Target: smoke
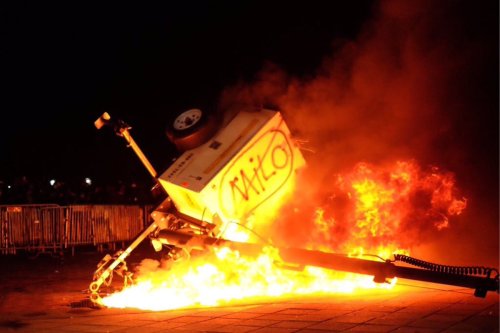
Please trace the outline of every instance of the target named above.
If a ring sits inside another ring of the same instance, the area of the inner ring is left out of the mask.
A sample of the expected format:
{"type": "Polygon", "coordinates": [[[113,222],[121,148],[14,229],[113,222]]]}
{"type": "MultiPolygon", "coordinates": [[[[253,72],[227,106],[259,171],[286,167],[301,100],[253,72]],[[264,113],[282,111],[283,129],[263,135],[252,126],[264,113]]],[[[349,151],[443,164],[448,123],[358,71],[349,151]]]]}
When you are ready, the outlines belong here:
{"type": "MultiPolygon", "coordinates": [[[[414,159],[425,165],[436,164],[458,174],[459,186],[465,186],[467,196],[479,196],[478,180],[498,184],[498,176],[493,172],[499,161],[488,164],[487,151],[499,154],[494,145],[484,147],[488,136],[480,131],[495,131],[494,126],[481,124],[498,118],[498,114],[491,119],[489,111],[496,115],[496,101],[492,103],[489,94],[492,90],[489,64],[498,62],[497,55],[498,42],[491,44],[491,34],[485,32],[496,5],[489,3],[481,7],[464,2],[448,1],[421,1],[415,2],[381,1],[374,11],[374,18],[366,24],[355,41],[332,41],[332,54],[326,57],[312,79],[297,78],[285,72],[275,64],[266,64],[253,83],[241,82],[225,90],[221,99],[221,108],[227,108],[241,104],[275,105],[281,110],[295,137],[305,142],[303,147],[309,166],[305,173],[307,187],[301,185],[297,201],[306,198],[320,204],[328,191],[334,175],[351,169],[359,162],[382,164],[403,159],[414,159]],[[476,153],[479,145],[484,153],[476,153]],[[476,176],[481,173],[490,180],[476,176]]],[[[498,252],[490,246],[498,246],[498,226],[493,213],[484,224],[490,232],[484,250],[498,252]]],[[[450,236],[449,243],[455,243],[472,228],[458,224],[455,236],[450,236]]],[[[490,200],[498,212],[498,187],[488,192],[494,196],[490,200]]],[[[470,244],[485,243],[474,238],[470,244]]],[[[302,224],[302,230],[309,226],[302,224]]],[[[473,217],[481,219],[480,214],[473,217]]]]}

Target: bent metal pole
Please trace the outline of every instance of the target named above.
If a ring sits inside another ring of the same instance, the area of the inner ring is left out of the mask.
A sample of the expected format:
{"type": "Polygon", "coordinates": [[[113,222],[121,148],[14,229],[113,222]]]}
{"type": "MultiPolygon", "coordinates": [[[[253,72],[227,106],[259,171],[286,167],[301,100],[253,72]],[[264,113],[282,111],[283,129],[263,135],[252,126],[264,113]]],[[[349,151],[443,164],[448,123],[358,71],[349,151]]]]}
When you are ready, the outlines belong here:
{"type": "MultiPolygon", "coordinates": [[[[484,297],[487,291],[499,291],[499,283],[498,276],[494,278],[483,276],[478,276],[459,274],[455,274],[410,267],[398,266],[389,261],[375,261],[349,257],[339,254],[295,248],[286,248],[278,247],[279,253],[284,263],[305,266],[314,266],[341,271],[375,276],[374,282],[383,282],[387,279],[396,277],[406,279],[471,288],[475,290],[475,296],[484,297]]],[[[199,250],[205,250],[211,247],[227,247],[247,255],[258,255],[266,245],[262,244],[244,243],[201,235],[188,234],[164,229],[158,232],[157,238],[161,243],[183,248],[199,250]]]]}

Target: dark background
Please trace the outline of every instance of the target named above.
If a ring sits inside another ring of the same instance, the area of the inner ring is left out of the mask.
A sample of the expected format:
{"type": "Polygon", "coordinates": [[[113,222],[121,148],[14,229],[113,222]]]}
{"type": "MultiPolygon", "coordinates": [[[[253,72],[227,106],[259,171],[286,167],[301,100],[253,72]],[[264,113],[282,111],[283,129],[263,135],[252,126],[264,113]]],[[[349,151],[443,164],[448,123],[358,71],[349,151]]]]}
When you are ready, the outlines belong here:
{"type": "MultiPolygon", "coordinates": [[[[137,181],[148,186],[153,183],[145,169],[124,142],[110,131],[97,131],[92,123],[105,111],[131,124],[133,136],[159,172],[165,170],[177,153],[163,132],[171,116],[194,106],[212,110],[218,103],[221,93],[237,83],[250,85],[267,63],[274,63],[290,76],[298,79],[314,77],[325,58],[336,59],[336,42],[358,40],[360,33],[370,33],[369,24],[377,12],[378,1],[189,1],[127,4],[123,2],[94,4],[90,2],[2,2],[0,9],[1,38],[0,55],[0,180],[5,184],[25,175],[34,182],[46,183],[53,178],[77,183],[90,176],[96,184],[137,181]]],[[[456,80],[445,80],[451,87],[436,87],[433,98],[445,100],[438,115],[450,118],[449,132],[439,140],[423,163],[437,163],[457,173],[457,183],[470,200],[462,224],[436,248],[430,248],[437,258],[458,257],[470,262],[487,254],[498,263],[499,109],[498,1],[422,1],[391,1],[400,11],[389,19],[405,19],[405,6],[413,7],[412,19],[418,16],[420,3],[433,25],[415,38],[432,52],[443,47],[452,64],[465,60],[457,65],[456,80]]],[[[431,122],[421,130],[434,131],[436,127],[431,122]]],[[[439,79],[439,68],[422,68],[422,72],[437,70],[439,79]]],[[[360,114],[369,114],[369,110],[360,110],[360,114]]],[[[397,30],[389,38],[401,34],[397,30]]],[[[443,68],[449,63],[443,58],[443,68]]],[[[342,131],[349,136],[350,129],[342,131]]]]}
{"type": "Polygon", "coordinates": [[[97,131],[92,123],[106,110],[114,117],[123,119],[133,127],[132,135],[160,173],[177,153],[163,133],[171,115],[192,107],[213,108],[224,88],[240,80],[250,81],[267,61],[278,64],[290,74],[299,76],[308,75],[319,65],[323,56],[331,51],[331,43],[336,38],[354,38],[373,8],[373,1],[317,2],[313,4],[253,1],[185,1],[160,4],[102,3],[94,6],[86,2],[14,2],[2,5],[2,30],[6,33],[1,52],[2,76],[0,142],[0,180],[23,176],[40,179],[81,179],[86,176],[102,181],[120,179],[148,180],[148,174],[122,140],[107,131],[97,131]]]}
{"type": "MultiPolygon", "coordinates": [[[[258,1],[193,1],[157,4],[94,3],[88,2],[3,2],[0,9],[2,29],[1,62],[0,180],[6,181],[23,176],[45,182],[51,179],[81,180],[85,176],[102,183],[118,179],[148,182],[149,175],[122,140],[109,131],[97,131],[92,122],[105,111],[133,126],[132,134],[158,171],[162,172],[177,153],[163,132],[171,115],[192,107],[212,109],[217,105],[221,92],[237,82],[251,82],[267,62],[275,63],[288,74],[299,79],[313,75],[325,57],[332,54],[334,41],[354,40],[373,15],[379,2],[366,1],[314,1],[310,2],[258,1]]],[[[467,173],[477,172],[467,186],[473,186],[475,191],[498,196],[498,53],[478,58],[487,61],[479,67],[475,64],[458,86],[472,86],[466,101],[478,101],[476,109],[464,108],[455,114],[448,110],[455,123],[456,130],[450,139],[465,152],[470,163],[467,173]]],[[[494,45],[485,50],[498,50],[498,2],[482,1],[477,4],[467,1],[449,1],[446,6],[453,9],[448,15],[456,21],[464,20],[459,33],[470,40],[478,36],[480,43],[494,45]]],[[[454,36],[455,43],[462,36],[454,36]]]]}

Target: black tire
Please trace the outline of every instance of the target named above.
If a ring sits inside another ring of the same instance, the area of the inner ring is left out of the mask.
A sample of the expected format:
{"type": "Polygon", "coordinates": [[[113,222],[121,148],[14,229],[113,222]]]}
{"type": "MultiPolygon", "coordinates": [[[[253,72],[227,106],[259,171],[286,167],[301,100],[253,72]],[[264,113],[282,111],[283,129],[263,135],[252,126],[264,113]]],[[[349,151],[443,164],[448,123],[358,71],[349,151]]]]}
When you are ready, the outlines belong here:
{"type": "Polygon", "coordinates": [[[194,108],[183,112],[173,119],[173,120],[167,127],[166,133],[168,138],[176,147],[181,152],[196,148],[211,139],[219,127],[217,117],[205,113],[198,109],[194,108]]]}

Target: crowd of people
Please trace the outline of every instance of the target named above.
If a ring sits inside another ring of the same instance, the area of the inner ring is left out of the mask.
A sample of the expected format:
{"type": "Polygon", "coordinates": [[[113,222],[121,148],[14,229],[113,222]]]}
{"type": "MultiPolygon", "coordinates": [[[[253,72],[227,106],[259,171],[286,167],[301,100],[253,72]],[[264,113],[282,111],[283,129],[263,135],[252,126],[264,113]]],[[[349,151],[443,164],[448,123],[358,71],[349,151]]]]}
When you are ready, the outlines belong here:
{"type": "Polygon", "coordinates": [[[78,181],[73,181],[53,179],[33,179],[26,176],[23,176],[12,179],[0,179],[0,205],[18,204],[56,204],[60,205],[81,204],[152,204],[159,195],[159,191],[153,189],[153,185],[148,182],[116,180],[104,183],[95,181],[89,178],[85,178],[78,181]]]}

